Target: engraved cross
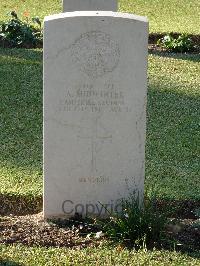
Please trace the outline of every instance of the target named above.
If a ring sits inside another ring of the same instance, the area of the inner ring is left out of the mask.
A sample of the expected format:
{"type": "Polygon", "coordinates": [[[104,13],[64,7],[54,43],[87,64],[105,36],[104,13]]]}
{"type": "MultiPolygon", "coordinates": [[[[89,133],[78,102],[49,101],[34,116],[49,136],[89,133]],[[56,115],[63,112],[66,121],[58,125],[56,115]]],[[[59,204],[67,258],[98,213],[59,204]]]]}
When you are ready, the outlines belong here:
{"type": "Polygon", "coordinates": [[[102,125],[101,121],[99,121],[99,117],[98,117],[94,119],[92,123],[92,128],[88,129],[89,133],[87,132],[84,134],[81,129],[81,131],[79,135],[77,137],[84,139],[90,139],[91,141],[91,171],[94,176],[97,174],[97,156],[98,152],[102,149],[102,145],[103,145],[105,141],[110,140],[111,142],[112,138],[112,135],[109,135],[107,132],[106,128],[102,125]],[[100,131],[106,133],[99,133],[100,131]]]}

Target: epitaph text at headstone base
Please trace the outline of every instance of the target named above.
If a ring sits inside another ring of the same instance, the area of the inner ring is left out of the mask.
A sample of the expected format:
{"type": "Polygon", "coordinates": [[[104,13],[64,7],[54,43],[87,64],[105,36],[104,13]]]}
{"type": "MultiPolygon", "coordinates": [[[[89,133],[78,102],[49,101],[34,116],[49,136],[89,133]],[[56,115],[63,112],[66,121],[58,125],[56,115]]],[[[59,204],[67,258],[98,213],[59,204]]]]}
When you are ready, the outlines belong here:
{"type": "Polygon", "coordinates": [[[96,10],[105,11],[112,11],[116,12],[118,7],[118,0],[63,0],[63,12],[82,11],[98,11],[96,10]]]}
{"type": "Polygon", "coordinates": [[[80,12],[66,13],[50,16],[45,19],[44,34],[44,213],[45,217],[60,216],[64,215],[71,216],[77,212],[83,215],[94,215],[103,217],[107,211],[120,211],[120,199],[128,197],[134,191],[143,194],[144,178],[145,148],[147,69],[147,52],[148,24],[145,18],[127,14],[108,12],[93,12],[80,12]]]}

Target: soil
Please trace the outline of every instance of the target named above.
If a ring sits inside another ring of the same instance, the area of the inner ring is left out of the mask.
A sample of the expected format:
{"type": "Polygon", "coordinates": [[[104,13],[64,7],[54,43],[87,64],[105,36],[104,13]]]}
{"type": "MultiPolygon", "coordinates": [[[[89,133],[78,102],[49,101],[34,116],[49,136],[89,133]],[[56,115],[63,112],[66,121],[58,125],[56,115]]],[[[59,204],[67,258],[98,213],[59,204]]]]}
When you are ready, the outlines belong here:
{"type": "MultiPolygon", "coordinates": [[[[22,216],[27,215],[36,214],[42,211],[43,201],[42,196],[31,197],[29,196],[18,195],[0,194],[0,215],[5,216],[13,215],[14,216],[22,216]]],[[[162,199],[158,199],[155,203],[157,208],[160,212],[164,212],[168,211],[169,214],[168,217],[178,218],[185,219],[197,219],[196,211],[200,210],[200,200],[178,200],[162,199]]]]}
{"type": "Polygon", "coordinates": [[[198,47],[197,47],[191,51],[190,52],[180,53],[171,52],[164,48],[163,48],[156,44],[148,44],[148,52],[151,53],[156,54],[154,53],[161,55],[165,55],[165,54],[169,56],[169,54],[180,54],[178,55],[187,54],[194,54],[199,55],[200,53],[200,46],[198,47]]]}
{"type": "MultiPolygon", "coordinates": [[[[93,222],[86,220],[79,219],[77,220],[73,219],[52,221],[47,221],[43,219],[42,213],[38,213],[38,214],[22,216],[2,216],[0,219],[0,244],[7,244],[20,243],[28,246],[65,247],[75,249],[81,249],[87,247],[96,247],[106,242],[110,241],[101,231],[101,227],[93,222]]],[[[171,219],[166,227],[167,243],[166,241],[156,246],[162,248],[174,249],[174,243],[177,243],[177,249],[181,251],[196,251],[200,250],[200,220],[196,219],[171,219]],[[170,248],[169,239],[173,244],[170,248]]]]}
{"type": "MultiPolygon", "coordinates": [[[[164,33],[150,33],[149,36],[149,44],[156,44],[158,40],[169,34],[174,38],[177,38],[180,34],[181,36],[181,33],[175,32],[167,33],[168,32],[164,33]]],[[[191,39],[194,45],[200,45],[200,35],[188,34],[187,36],[191,39]]]]}
{"type": "MultiPolygon", "coordinates": [[[[157,45],[157,41],[162,38],[169,33],[150,33],[149,36],[149,51],[152,52],[166,52],[166,50],[162,48],[157,45]]],[[[28,44],[19,46],[18,47],[14,47],[12,43],[8,43],[10,42],[3,40],[0,36],[0,47],[7,48],[24,48],[28,49],[35,48],[42,48],[43,46],[43,45],[42,41],[37,43],[37,45],[28,44]]],[[[187,52],[190,54],[199,54],[200,52],[200,35],[196,35],[190,34],[188,36],[192,41],[194,47],[193,51],[187,52]]],[[[176,39],[180,34],[181,33],[173,32],[169,34],[176,39]]]]}
{"type": "Polygon", "coordinates": [[[18,216],[5,216],[0,218],[0,244],[7,244],[20,243],[29,246],[61,247],[65,247],[77,249],[88,247],[96,247],[100,245],[103,238],[95,238],[96,232],[100,231],[99,230],[98,226],[82,221],[66,220],[65,223],[57,221],[58,222],[48,222],[43,219],[42,212],[34,215],[18,216]],[[95,235],[92,238],[91,234],[95,235]]]}
{"type": "Polygon", "coordinates": [[[19,195],[12,194],[0,194],[0,215],[11,215],[9,214],[16,215],[21,215],[34,214],[39,213],[42,209],[43,201],[42,196],[19,195]]]}
{"type": "Polygon", "coordinates": [[[43,47],[43,43],[41,42],[39,42],[35,45],[34,45],[30,43],[31,44],[18,45],[17,47],[10,42],[5,40],[4,39],[0,37],[0,47],[7,48],[21,48],[30,49],[37,48],[41,48],[43,47]]]}
{"type": "Polygon", "coordinates": [[[195,220],[191,219],[171,219],[166,228],[167,237],[174,243],[176,243],[176,250],[183,251],[193,252],[196,251],[200,252],[200,219],[195,220]]]}

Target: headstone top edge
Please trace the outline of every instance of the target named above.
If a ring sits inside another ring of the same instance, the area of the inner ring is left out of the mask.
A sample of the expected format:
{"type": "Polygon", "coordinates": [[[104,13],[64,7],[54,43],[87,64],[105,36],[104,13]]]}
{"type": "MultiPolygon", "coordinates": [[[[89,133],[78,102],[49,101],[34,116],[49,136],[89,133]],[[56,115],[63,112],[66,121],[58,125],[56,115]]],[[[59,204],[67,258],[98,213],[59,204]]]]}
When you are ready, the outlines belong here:
{"type": "Polygon", "coordinates": [[[147,17],[135,15],[135,14],[126,13],[109,11],[75,11],[71,12],[68,12],[51,15],[47,16],[44,18],[44,22],[46,22],[54,20],[67,18],[74,17],[109,17],[120,18],[124,18],[139,21],[144,23],[148,23],[148,21],[147,17]]]}

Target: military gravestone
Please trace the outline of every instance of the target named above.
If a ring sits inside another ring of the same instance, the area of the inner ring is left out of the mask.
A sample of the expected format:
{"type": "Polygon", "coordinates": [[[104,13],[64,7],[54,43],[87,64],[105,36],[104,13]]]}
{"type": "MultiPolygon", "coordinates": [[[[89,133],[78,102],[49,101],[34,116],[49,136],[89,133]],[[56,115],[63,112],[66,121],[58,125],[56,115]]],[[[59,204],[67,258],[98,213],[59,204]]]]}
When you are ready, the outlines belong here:
{"type": "Polygon", "coordinates": [[[70,12],[46,17],[44,27],[44,216],[49,217],[66,215],[71,216],[75,214],[104,216],[109,211],[118,211],[120,199],[126,197],[136,189],[142,196],[144,183],[146,108],[147,80],[147,55],[148,23],[146,18],[133,15],[106,11],[82,11],[78,12],[70,12]]]}
{"type": "Polygon", "coordinates": [[[95,10],[108,11],[117,11],[117,0],[63,0],[63,12],[80,11],[91,11],[95,10]]]}

